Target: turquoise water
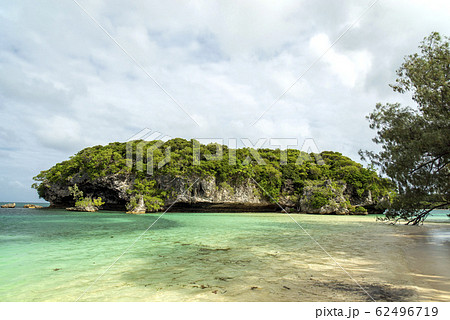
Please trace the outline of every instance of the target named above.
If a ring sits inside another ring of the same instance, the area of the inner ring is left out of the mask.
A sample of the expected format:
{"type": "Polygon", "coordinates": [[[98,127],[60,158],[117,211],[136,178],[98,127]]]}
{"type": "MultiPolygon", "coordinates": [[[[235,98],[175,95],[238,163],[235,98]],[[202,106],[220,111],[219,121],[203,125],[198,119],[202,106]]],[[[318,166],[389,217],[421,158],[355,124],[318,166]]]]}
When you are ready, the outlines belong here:
{"type": "Polygon", "coordinates": [[[43,210],[17,208],[0,210],[0,301],[331,301],[366,301],[370,299],[356,284],[355,279],[376,301],[448,301],[450,294],[450,275],[447,270],[450,259],[450,225],[446,216],[449,210],[438,210],[425,226],[415,227],[377,223],[374,216],[341,216],[291,215],[305,229],[303,230],[287,215],[271,213],[166,213],[122,257],[121,255],[160,215],[133,215],[117,212],[77,213],[51,209],[43,210]],[[353,281],[322,249],[328,252],[350,275],[353,281]]]}

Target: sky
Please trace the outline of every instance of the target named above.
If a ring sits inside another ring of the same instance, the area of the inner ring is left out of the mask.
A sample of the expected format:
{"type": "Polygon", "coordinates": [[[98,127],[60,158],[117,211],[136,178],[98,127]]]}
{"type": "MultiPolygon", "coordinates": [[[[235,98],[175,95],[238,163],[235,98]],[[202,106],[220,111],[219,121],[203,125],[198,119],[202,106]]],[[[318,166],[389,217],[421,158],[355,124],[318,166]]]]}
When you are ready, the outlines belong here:
{"type": "Polygon", "coordinates": [[[450,32],[450,3],[446,1],[402,0],[356,1],[168,1],[127,1],[77,0],[79,4],[72,0],[14,1],[0,0],[0,201],[39,201],[35,190],[31,189],[32,177],[88,146],[126,140],[145,128],[173,137],[204,139],[248,139],[254,143],[263,138],[296,138],[300,145],[306,139],[313,138],[319,150],[337,151],[359,162],[359,149],[378,150],[371,140],[376,133],[369,128],[365,117],[374,109],[376,102],[400,102],[404,105],[414,105],[409,96],[394,93],[389,86],[396,78],[395,70],[400,66],[405,56],[417,52],[420,41],[434,30],[448,36],[450,32]]]}

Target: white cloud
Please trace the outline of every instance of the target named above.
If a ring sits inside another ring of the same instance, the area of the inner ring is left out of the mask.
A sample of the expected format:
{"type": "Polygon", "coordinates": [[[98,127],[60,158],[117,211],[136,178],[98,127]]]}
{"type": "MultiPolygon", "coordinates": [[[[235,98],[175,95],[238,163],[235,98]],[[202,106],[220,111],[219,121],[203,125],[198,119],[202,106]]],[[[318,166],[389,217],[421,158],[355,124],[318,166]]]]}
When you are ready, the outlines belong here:
{"type": "Polygon", "coordinates": [[[338,76],[343,84],[349,87],[355,87],[358,83],[363,82],[371,67],[371,54],[366,50],[360,50],[344,54],[337,52],[335,48],[330,46],[332,45],[327,35],[320,33],[312,37],[310,41],[310,45],[317,55],[319,56],[325,53],[322,60],[330,65],[332,72],[338,76]]]}
{"type": "MultiPolygon", "coordinates": [[[[148,127],[173,137],[194,138],[214,138],[243,137],[257,141],[259,137],[292,138],[304,139],[312,136],[321,150],[329,149],[341,151],[357,160],[357,149],[374,147],[370,140],[374,133],[369,129],[365,117],[378,101],[408,101],[392,93],[387,85],[392,82],[404,55],[417,51],[418,42],[432,31],[446,32],[450,26],[448,15],[432,2],[417,0],[411,1],[379,2],[307,73],[277,102],[273,105],[255,126],[250,126],[308,67],[372,1],[248,1],[244,2],[216,1],[161,1],[125,3],[121,1],[80,1],[86,8],[108,31],[199,123],[199,127],[150,79],[71,1],[42,2],[24,1],[3,1],[0,10],[0,112],[3,120],[0,132],[1,152],[7,155],[0,162],[0,178],[31,184],[31,177],[86,146],[124,140],[143,128],[148,127]],[[26,166],[27,170],[19,170],[19,165],[26,166]],[[32,163],[20,159],[35,159],[32,163]]],[[[17,189],[0,188],[3,198],[25,192],[16,185],[17,189]]]]}
{"type": "Polygon", "coordinates": [[[87,142],[82,133],[82,127],[83,123],[80,123],[76,120],[61,116],[52,116],[42,123],[36,123],[37,128],[35,132],[36,136],[43,146],[54,149],[72,151],[74,146],[81,148],[87,142]]]}

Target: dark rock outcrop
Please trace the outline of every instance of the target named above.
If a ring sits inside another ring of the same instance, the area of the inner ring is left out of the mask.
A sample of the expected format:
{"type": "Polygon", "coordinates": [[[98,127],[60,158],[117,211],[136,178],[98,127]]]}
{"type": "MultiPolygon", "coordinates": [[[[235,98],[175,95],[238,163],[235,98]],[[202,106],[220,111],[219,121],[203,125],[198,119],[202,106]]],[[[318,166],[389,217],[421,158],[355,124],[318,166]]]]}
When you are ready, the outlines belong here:
{"type": "MultiPolygon", "coordinates": [[[[355,193],[352,187],[341,181],[308,181],[300,195],[296,194],[293,189],[289,187],[289,181],[285,182],[282,195],[276,205],[250,178],[240,183],[226,182],[217,183],[216,177],[204,177],[199,179],[195,177],[181,177],[159,176],[155,178],[158,188],[167,192],[168,196],[164,204],[163,210],[171,206],[171,211],[196,212],[270,212],[281,211],[280,206],[292,213],[341,214],[367,214],[366,210],[354,211],[355,207],[375,207],[376,203],[372,198],[370,191],[360,196],[355,193]]],[[[79,186],[86,196],[93,197],[101,197],[105,202],[104,209],[111,210],[119,210],[137,214],[147,212],[142,196],[135,207],[126,210],[126,205],[131,201],[131,195],[126,191],[132,189],[134,182],[134,175],[110,175],[92,181],[88,179],[76,178],[71,183],[79,186]]],[[[74,202],[69,192],[68,185],[60,185],[52,184],[44,191],[44,198],[51,203],[51,207],[72,207],[67,210],[95,212],[97,208],[74,208],[74,202]]]]}

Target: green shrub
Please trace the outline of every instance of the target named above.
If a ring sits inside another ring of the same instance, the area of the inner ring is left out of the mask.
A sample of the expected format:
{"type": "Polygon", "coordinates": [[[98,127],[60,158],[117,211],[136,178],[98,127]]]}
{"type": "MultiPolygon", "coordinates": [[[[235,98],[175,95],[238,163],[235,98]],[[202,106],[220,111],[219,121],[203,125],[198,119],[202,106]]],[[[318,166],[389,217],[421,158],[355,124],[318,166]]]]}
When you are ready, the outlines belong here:
{"type": "Polygon", "coordinates": [[[361,206],[354,206],[349,209],[351,213],[356,214],[358,214],[367,213],[367,209],[365,207],[361,206]]]}
{"type": "Polygon", "coordinates": [[[101,197],[96,198],[92,199],[91,197],[87,197],[85,198],[81,198],[75,202],[75,207],[87,207],[91,206],[99,208],[100,207],[104,204],[106,203],[104,202],[103,202],[101,197]]]}
{"type": "Polygon", "coordinates": [[[321,194],[314,194],[310,202],[313,208],[318,209],[328,204],[329,202],[329,200],[321,194]]]}

